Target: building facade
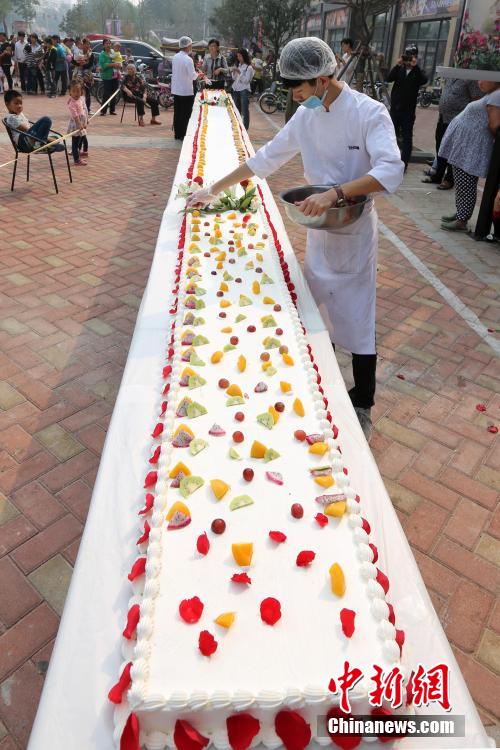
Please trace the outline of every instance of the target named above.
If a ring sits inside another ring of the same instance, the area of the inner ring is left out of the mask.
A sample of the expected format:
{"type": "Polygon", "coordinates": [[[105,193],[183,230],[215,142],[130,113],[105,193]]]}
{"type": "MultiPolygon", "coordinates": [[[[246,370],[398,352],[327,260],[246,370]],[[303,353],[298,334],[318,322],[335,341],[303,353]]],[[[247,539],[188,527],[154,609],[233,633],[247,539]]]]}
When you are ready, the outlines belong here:
{"type": "MultiPolygon", "coordinates": [[[[465,0],[400,0],[386,11],[373,17],[374,31],[372,42],[373,49],[384,56],[386,69],[392,67],[407,47],[416,45],[421,66],[429,76],[429,83],[434,82],[436,67],[440,65],[451,65],[453,57],[465,0]]],[[[318,36],[325,40],[337,54],[340,54],[340,43],[342,38],[351,36],[356,41],[351,25],[350,9],[340,3],[312,3],[304,22],[303,33],[308,36],[318,36]]]]}

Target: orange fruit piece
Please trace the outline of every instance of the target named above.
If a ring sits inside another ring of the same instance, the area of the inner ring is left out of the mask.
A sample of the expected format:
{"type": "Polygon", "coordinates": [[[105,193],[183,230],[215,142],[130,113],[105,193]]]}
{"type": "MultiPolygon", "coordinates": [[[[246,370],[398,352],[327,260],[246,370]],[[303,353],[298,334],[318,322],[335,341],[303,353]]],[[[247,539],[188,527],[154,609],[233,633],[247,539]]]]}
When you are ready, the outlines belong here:
{"type": "Polygon", "coordinates": [[[294,365],[294,361],[292,357],[287,353],[286,352],[282,354],[282,359],[285,364],[289,366],[293,366],[294,365]]]}
{"type": "Polygon", "coordinates": [[[253,543],[232,543],[232,551],[233,557],[237,564],[241,567],[247,567],[251,565],[252,558],[253,554],[253,543]]]}
{"type": "Polygon", "coordinates": [[[220,303],[220,307],[223,308],[227,308],[227,307],[231,306],[231,302],[229,300],[223,299],[222,299],[220,303]]]}
{"type": "Polygon", "coordinates": [[[343,571],[341,567],[338,563],[334,563],[329,570],[331,586],[332,593],[336,594],[338,597],[342,597],[344,595],[346,588],[345,581],[345,577],[343,571]]]}
{"type": "Polygon", "coordinates": [[[325,489],[329,488],[335,484],[335,482],[334,478],[330,475],[331,476],[318,476],[314,478],[316,483],[318,484],[325,489]]]}
{"type": "Polygon", "coordinates": [[[218,616],[214,621],[218,625],[227,629],[231,627],[235,620],[236,614],[235,612],[225,612],[218,616]]]}
{"type": "Polygon", "coordinates": [[[338,502],[330,503],[325,509],[325,514],[329,516],[338,518],[342,517],[345,513],[346,509],[346,501],[336,501],[338,502]]]}
{"type": "Polygon", "coordinates": [[[252,286],[252,292],[257,295],[260,294],[260,283],[257,281],[253,281],[252,286]]]}
{"type": "Polygon", "coordinates": [[[293,403],[293,408],[295,412],[298,416],[303,417],[305,416],[305,411],[302,403],[300,399],[296,398],[293,403]]]}
{"type": "Polygon", "coordinates": [[[178,462],[172,469],[169,474],[169,478],[172,479],[176,477],[180,472],[187,476],[191,476],[191,472],[187,466],[182,462],[178,462]]]}
{"type": "Polygon", "coordinates": [[[280,386],[282,393],[286,393],[290,392],[292,388],[291,384],[285,381],[280,381],[280,386]]]}
{"type": "Polygon", "coordinates": [[[254,441],[251,448],[251,457],[253,458],[260,459],[264,458],[267,448],[263,444],[258,441],[254,441]]]}
{"type": "Polygon", "coordinates": [[[278,411],[277,411],[273,405],[271,405],[268,410],[270,414],[271,414],[273,418],[274,424],[277,424],[279,420],[280,416],[278,411]]]}
{"type": "Polygon", "coordinates": [[[263,299],[263,303],[268,305],[275,304],[275,300],[273,298],[266,296],[263,299]]]}
{"type": "Polygon", "coordinates": [[[228,484],[222,480],[218,479],[210,480],[211,487],[214,494],[217,500],[221,500],[230,488],[228,484]]]}
{"type": "Polygon", "coordinates": [[[326,443],[322,442],[319,442],[315,443],[309,447],[309,452],[316,455],[323,455],[328,451],[328,447],[326,443]]]}
{"type": "Polygon", "coordinates": [[[223,357],[223,352],[221,351],[217,351],[212,354],[211,359],[211,363],[215,364],[221,361],[223,357]]]}
{"type": "Polygon", "coordinates": [[[238,370],[243,373],[246,369],[246,358],[242,355],[241,354],[238,358],[237,364],[238,370]]]}
{"type": "Polygon", "coordinates": [[[230,384],[230,385],[226,390],[226,394],[229,396],[242,396],[243,394],[241,388],[236,384],[230,384]]]}

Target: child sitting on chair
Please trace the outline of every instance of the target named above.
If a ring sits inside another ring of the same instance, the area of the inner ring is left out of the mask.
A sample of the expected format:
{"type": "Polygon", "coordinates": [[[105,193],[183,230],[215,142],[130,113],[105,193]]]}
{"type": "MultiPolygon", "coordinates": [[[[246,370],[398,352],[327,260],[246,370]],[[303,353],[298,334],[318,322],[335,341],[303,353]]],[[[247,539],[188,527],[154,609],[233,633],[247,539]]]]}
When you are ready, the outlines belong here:
{"type": "MultiPolygon", "coordinates": [[[[22,93],[14,89],[10,89],[4,93],[4,101],[9,113],[6,119],[7,126],[24,132],[12,131],[12,137],[17,146],[19,151],[28,153],[42,146],[40,142],[29,137],[31,135],[42,140],[45,145],[57,139],[49,137],[52,121],[48,116],[43,116],[31,125],[28,119],[23,112],[23,102],[22,93]]],[[[64,144],[60,142],[55,145],[50,149],[60,151],[64,150],[64,144]]]]}

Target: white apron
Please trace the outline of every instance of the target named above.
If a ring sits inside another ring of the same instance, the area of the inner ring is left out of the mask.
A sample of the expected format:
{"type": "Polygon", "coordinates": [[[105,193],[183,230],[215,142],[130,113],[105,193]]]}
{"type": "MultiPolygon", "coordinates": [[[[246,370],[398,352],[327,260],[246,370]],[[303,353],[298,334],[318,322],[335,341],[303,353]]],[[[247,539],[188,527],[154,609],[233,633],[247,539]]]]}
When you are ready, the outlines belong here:
{"type": "MultiPolygon", "coordinates": [[[[329,185],[345,183],[370,174],[389,192],[395,191],[401,182],[404,170],[390,117],[384,106],[344,84],[343,90],[327,111],[323,107],[312,110],[301,107],[278,134],[246,162],[257,177],[265,178],[300,152],[303,161],[305,179],[310,184],[329,185]]],[[[372,202],[353,225],[334,231],[308,229],[305,275],[335,344],[357,354],[375,354],[375,313],[377,246],[377,216],[372,202]]]]}
{"type": "Polygon", "coordinates": [[[305,276],[334,343],[350,352],[358,354],[375,354],[375,321],[377,254],[378,243],[377,214],[372,201],[355,223],[343,229],[332,231],[309,229],[307,235],[305,266],[305,276]]]}

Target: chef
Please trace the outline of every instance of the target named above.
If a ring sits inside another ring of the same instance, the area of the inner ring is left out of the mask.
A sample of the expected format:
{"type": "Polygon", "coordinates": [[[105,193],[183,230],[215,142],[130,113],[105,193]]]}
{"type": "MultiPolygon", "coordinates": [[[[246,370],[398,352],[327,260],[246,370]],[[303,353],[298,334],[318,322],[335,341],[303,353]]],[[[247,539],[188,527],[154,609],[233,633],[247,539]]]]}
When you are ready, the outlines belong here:
{"type": "MultiPolygon", "coordinates": [[[[318,37],[292,39],[284,48],[280,58],[280,69],[284,84],[292,89],[294,100],[302,105],[281,131],[244,164],[209,187],[195,193],[188,202],[191,207],[207,205],[223,190],[253,175],[264,178],[276,171],[298,153],[302,156],[305,178],[308,183],[333,186],[328,191],[312,195],[296,204],[305,216],[316,216],[348,199],[383,191],[394,192],[401,182],[404,170],[390,117],[384,106],[335,78],[336,62],[333,50],[318,37]]],[[[372,431],[371,408],[374,404],[376,363],[375,320],[377,254],[378,240],[376,210],[371,199],[359,219],[348,227],[331,230],[309,229],[307,233],[305,275],[320,310],[328,326],[333,344],[351,352],[354,384],[349,394],[365,436],[369,439],[372,431]]]]}
{"type": "Polygon", "coordinates": [[[171,93],[174,99],[174,109],[173,124],[175,139],[180,140],[184,139],[194,102],[194,94],[193,83],[198,77],[191,55],[192,49],[192,41],[190,37],[182,36],[179,40],[179,52],[177,52],[172,61],[171,93]]]}

